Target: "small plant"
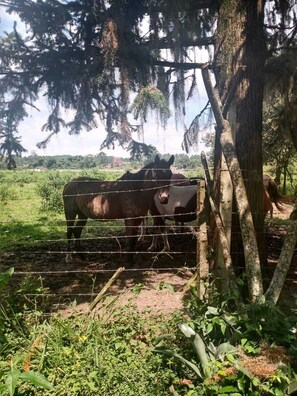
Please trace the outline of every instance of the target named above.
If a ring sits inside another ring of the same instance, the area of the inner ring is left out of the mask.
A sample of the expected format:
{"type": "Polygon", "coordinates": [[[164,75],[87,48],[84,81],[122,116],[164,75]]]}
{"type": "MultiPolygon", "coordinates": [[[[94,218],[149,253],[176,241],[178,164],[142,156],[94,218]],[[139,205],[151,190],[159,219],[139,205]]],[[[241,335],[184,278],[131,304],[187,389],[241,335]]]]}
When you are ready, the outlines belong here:
{"type": "Polygon", "coordinates": [[[162,281],[158,283],[156,287],[157,290],[163,290],[165,288],[169,289],[167,290],[173,293],[174,292],[174,288],[173,288],[172,284],[169,284],[171,283],[164,281],[162,281]]]}
{"type": "Polygon", "coordinates": [[[144,286],[143,283],[138,283],[134,285],[131,289],[131,290],[135,295],[139,295],[141,292],[144,286]]]}
{"type": "Polygon", "coordinates": [[[197,364],[194,364],[191,360],[185,359],[182,355],[171,349],[167,349],[162,345],[164,337],[161,338],[161,344],[157,345],[154,351],[163,354],[174,357],[178,359],[192,370],[200,380],[208,379],[217,373],[220,367],[219,360],[222,364],[226,359],[234,363],[234,354],[237,353],[237,349],[228,342],[220,344],[216,347],[213,343],[206,344],[202,337],[197,333],[187,324],[184,323],[179,325],[180,330],[186,338],[190,339],[193,349],[198,359],[197,364]]]}
{"type": "Polygon", "coordinates": [[[13,396],[20,393],[18,391],[19,387],[27,383],[31,384],[36,387],[40,387],[44,389],[50,390],[54,389],[53,385],[41,374],[39,372],[29,371],[22,371],[12,366],[11,369],[5,373],[0,373],[0,393],[4,395],[7,394],[10,396],[13,396]]]}
{"type": "Polygon", "coordinates": [[[14,268],[10,268],[4,273],[0,273],[0,292],[2,291],[9,281],[14,272],[14,268]]]}

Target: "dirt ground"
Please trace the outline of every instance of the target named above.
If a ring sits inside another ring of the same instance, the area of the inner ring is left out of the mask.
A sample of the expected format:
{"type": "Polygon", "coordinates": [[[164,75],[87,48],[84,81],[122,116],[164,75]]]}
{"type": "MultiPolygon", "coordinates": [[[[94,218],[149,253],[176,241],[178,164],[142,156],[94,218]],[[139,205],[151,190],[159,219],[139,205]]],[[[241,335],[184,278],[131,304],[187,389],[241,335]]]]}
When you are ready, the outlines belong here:
{"type": "MultiPolygon", "coordinates": [[[[183,295],[184,289],[194,273],[196,264],[196,240],[189,227],[184,234],[170,233],[170,243],[173,251],[167,254],[147,253],[150,242],[150,237],[146,237],[139,249],[134,266],[127,266],[124,255],[119,252],[118,242],[114,240],[102,240],[95,244],[91,241],[83,241],[84,250],[88,252],[84,260],[74,256],[70,263],[65,263],[65,241],[55,243],[26,251],[17,251],[12,253],[0,254],[0,266],[2,271],[13,266],[15,270],[14,278],[16,283],[22,282],[23,289],[27,291],[29,296],[34,297],[37,287],[42,286],[46,293],[42,300],[48,299],[50,310],[68,313],[75,311],[88,311],[90,303],[96,296],[119,267],[126,267],[108,290],[109,296],[117,296],[117,304],[123,304],[131,303],[140,311],[150,310],[154,314],[160,313],[165,315],[183,307],[183,295]],[[26,273],[34,278],[25,278],[26,273]],[[74,309],[73,301],[77,302],[74,309]],[[109,253],[117,250],[116,254],[109,253]]],[[[272,271],[276,264],[281,250],[285,229],[268,220],[266,234],[266,242],[269,259],[268,263],[272,271]]],[[[295,251],[286,286],[286,293],[293,298],[297,291],[297,251],[295,251]]],[[[285,219],[289,217],[291,207],[287,206],[282,214],[275,209],[274,216],[285,219]]]]}

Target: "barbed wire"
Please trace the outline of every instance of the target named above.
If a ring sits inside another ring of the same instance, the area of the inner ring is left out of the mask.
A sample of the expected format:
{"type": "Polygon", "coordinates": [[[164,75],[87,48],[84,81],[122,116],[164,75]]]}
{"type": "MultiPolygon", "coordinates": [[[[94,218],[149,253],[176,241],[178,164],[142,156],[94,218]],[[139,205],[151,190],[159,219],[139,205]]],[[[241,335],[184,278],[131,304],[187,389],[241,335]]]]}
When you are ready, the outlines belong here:
{"type": "MultiPolygon", "coordinates": [[[[158,257],[161,255],[174,256],[182,254],[183,255],[196,254],[196,251],[184,251],[156,252],[152,252],[139,250],[131,252],[120,248],[118,251],[110,250],[105,251],[101,250],[90,251],[90,250],[71,251],[71,253],[90,255],[124,255],[131,254],[136,255],[138,254],[158,257]]],[[[54,275],[58,276],[76,274],[82,274],[95,275],[99,273],[115,273],[115,269],[70,270],[65,270],[56,271],[16,271],[13,276],[39,275],[38,276],[54,275]]],[[[91,224],[87,223],[86,228],[97,229],[111,229],[124,228],[124,225],[108,225],[107,222],[111,222],[129,220],[143,219],[145,216],[132,217],[115,219],[91,219],[91,224]]],[[[64,195],[64,197],[89,196],[94,196],[106,194],[118,194],[151,191],[158,189],[155,185],[154,187],[135,189],[121,189],[109,191],[89,192],[81,194],[74,194],[64,195]]],[[[53,250],[49,249],[43,250],[35,250],[30,252],[18,249],[17,254],[50,255],[65,255],[70,252],[64,249],[60,250],[53,250]]],[[[144,273],[150,271],[177,271],[176,267],[157,268],[153,268],[154,262],[150,268],[128,268],[124,270],[127,272],[144,273]]],[[[83,241],[118,240],[132,237],[128,235],[85,237],[79,239],[83,241]]],[[[59,242],[63,243],[68,240],[64,238],[58,239],[45,239],[29,240],[35,244],[46,243],[55,243],[59,242]]],[[[52,296],[60,297],[73,296],[93,296],[97,293],[63,293],[58,294],[52,292],[52,296]]],[[[147,183],[143,179],[135,180],[131,179],[129,180],[114,180],[112,185],[121,184],[128,187],[128,181],[132,187],[134,183],[140,182],[147,183]]],[[[93,182],[103,185],[111,182],[103,180],[94,180],[86,178],[86,180],[75,180],[75,182],[82,183],[89,182],[91,186],[93,182]]],[[[184,236],[191,235],[193,239],[197,234],[197,230],[188,232],[184,232],[174,233],[174,235],[184,236]]],[[[163,232],[144,234],[144,238],[157,237],[165,236],[163,232]]],[[[57,220],[62,228],[67,223],[67,219],[57,220]]],[[[164,215],[149,216],[150,221],[159,218],[164,217],[164,215]]],[[[15,202],[27,200],[31,198],[26,197],[24,198],[14,198],[15,202]]],[[[191,215],[196,212],[188,212],[180,214],[180,216],[191,215]]],[[[37,219],[35,223],[43,225],[45,223],[37,219]]],[[[225,227],[230,227],[232,222],[225,222],[225,227]]],[[[296,282],[296,279],[289,277],[287,281],[296,282]]],[[[263,268],[271,270],[274,264],[263,268]]],[[[274,247],[275,251],[280,252],[281,248],[274,247]]],[[[232,254],[242,254],[242,252],[233,251],[232,254]]],[[[198,267],[191,267],[191,271],[196,271],[198,267]]],[[[167,184],[163,187],[167,188],[171,184],[167,184]]],[[[127,225],[125,228],[136,227],[127,225]]],[[[11,224],[11,219],[5,223],[11,224]]],[[[172,233],[166,233],[166,235],[172,236],[172,233]]],[[[46,219],[46,221],[50,221],[51,217],[46,219]]],[[[285,228],[283,224],[279,228],[285,228]]],[[[267,229],[265,225],[262,230],[267,229]]],[[[139,235],[135,235],[134,238],[139,237],[139,235]]],[[[80,227],[79,224],[73,227],[80,227]]],[[[200,235],[205,234],[200,231],[200,235]]],[[[254,179],[245,179],[246,181],[254,179]]],[[[238,269],[243,269],[246,267],[242,267],[238,269]]],[[[153,225],[148,226],[153,228],[153,225]]]]}
{"type": "MultiPolygon", "coordinates": [[[[69,270],[35,271],[15,271],[13,275],[54,275],[52,274],[59,275],[64,275],[80,273],[93,274],[102,273],[102,274],[106,273],[110,274],[111,273],[115,273],[117,269],[100,269],[84,270],[81,269],[77,270],[69,270]]],[[[184,273],[188,271],[197,271],[197,265],[192,267],[182,267],[178,268],[174,267],[163,267],[141,268],[124,268],[121,273],[130,272],[141,272],[145,273],[166,272],[171,272],[184,273]]]]}
{"type": "MultiPolygon", "coordinates": [[[[121,221],[128,220],[134,220],[143,219],[147,217],[150,219],[159,218],[164,218],[169,221],[176,221],[169,218],[172,217],[176,217],[176,218],[189,215],[194,215],[194,214],[198,215],[202,212],[200,211],[193,211],[173,214],[169,214],[151,215],[150,213],[140,216],[134,216],[119,218],[87,218],[87,220],[93,222],[93,223],[97,222],[103,224],[107,222],[121,221]]],[[[54,215],[52,216],[47,216],[46,220],[55,220],[55,224],[63,226],[69,221],[63,218],[59,219],[54,215]]],[[[1,224],[10,224],[14,221],[20,221],[23,223],[32,223],[32,221],[27,220],[20,218],[12,218],[9,220],[1,220],[1,224]]],[[[291,208],[293,209],[293,205],[283,204],[284,207],[291,208]]],[[[231,221],[224,221],[225,225],[228,226],[231,224],[231,221]]],[[[38,219],[34,222],[39,223],[44,223],[44,221],[38,219]]],[[[278,214],[282,214],[277,208],[273,210],[278,214]]],[[[231,211],[230,215],[234,215],[238,212],[231,211]]],[[[263,214],[263,212],[255,212],[255,214],[263,214]]],[[[266,218],[266,223],[272,219],[266,218]]],[[[120,227],[120,225],[116,225],[114,226],[120,227]]],[[[277,217],[272,218],[277,220],[277,217]]],[[[73,220],[79,220],[77,218],[73,220]]],[[[96,227],[95,225],[91,227],[96,227]]],[[[108,225],[105,227],[109,227],[108,225]]]]}

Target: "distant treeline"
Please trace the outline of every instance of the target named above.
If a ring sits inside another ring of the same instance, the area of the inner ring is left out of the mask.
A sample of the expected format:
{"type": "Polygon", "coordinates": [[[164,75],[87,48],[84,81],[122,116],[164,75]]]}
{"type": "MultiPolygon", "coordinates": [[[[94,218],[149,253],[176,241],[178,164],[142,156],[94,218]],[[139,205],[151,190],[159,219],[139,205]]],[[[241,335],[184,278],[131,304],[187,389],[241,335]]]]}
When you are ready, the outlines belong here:
{"type": "MultiPolygon", "coordinates": [[[[28,169],[45,170],[49,169],[53,170],[60,169],[80,169],[103,168],[108,168],[135,169],[142,165],[142,162],[129,159],[130,158],[123,158],[111,156],[110,156],[102,152],[96,155],[88,155],[84,156],[80,155],[73,156],[69,155],[43,156],[40,156],[34,153],[28,156],[14,158],[16,159],[17,169],[28,169]]],[[[180,169],[196,169],[201,166],[200,155],[195,155],[189,156],[186,154],[175,154],[175,159],[174,166],[180,169]]],[[[4,161],[0,163],[0,168],[5,169],[6,165],[4,161]]],[[[164,158],[168,157],[172,154],[165,154],[164,158]]]]}

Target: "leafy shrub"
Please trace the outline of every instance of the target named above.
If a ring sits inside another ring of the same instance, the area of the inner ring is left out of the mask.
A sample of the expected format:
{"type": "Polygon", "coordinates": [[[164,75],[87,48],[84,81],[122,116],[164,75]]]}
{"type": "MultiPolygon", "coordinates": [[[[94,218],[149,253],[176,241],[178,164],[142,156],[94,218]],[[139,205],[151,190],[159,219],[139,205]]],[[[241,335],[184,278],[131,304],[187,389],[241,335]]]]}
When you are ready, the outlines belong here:
{"type": "MultiPolygon", "coordinates": [[[[288,353],[293,359],[297,357],[296,325],[297,319],[294,310],[290,316],[280,311],[277,307],[265,304],[248,304],[235,310],[234,298],[220,303],[209,305],[200,301],[194,288],[192,294],[187,303],[189,318],[187,322],[179,325],[180,330],[170,335],[161,336],[154,351],[177,360],[183,365],[183,376],[191,382],[191,390],[187,395],[195,396],[224,394],[225,395],[262,395],[267,394],[278,395],[291,394],[297,390],[297,375],[290,366],[288,353]],[[270,371],[266,371],[262,374],[268,364],[270,371]]],[[[176,395],[180,395],[180,385],[176,384],[174,391],[176,395]]]]}
{"type": "Polygon", "coordinates": [[[37,190],[42,199],[41,210],[57,212],[63,212],[63,204],[62,193],[64,185],[69,181],[69,174],[65,173],[57,172],[47,172],[44,176],[37,184],[37,190]]]}
{"type": "Polygon", "coordinates": [[[0,184],[0,203],[3,204],[7,204],[9,200],[11,200],[16,197],[16,192],[14,191],[12,187],[11,187],[6,183],[2,183],[4,184],[0,184]]]}

